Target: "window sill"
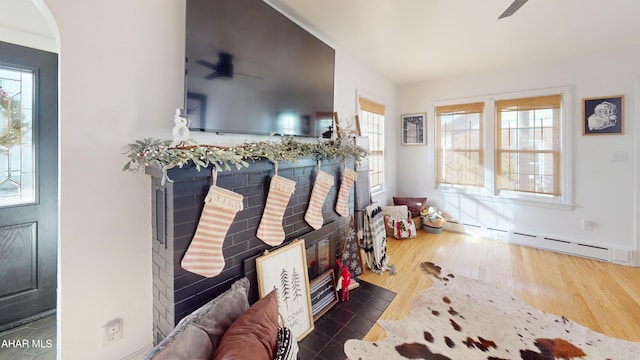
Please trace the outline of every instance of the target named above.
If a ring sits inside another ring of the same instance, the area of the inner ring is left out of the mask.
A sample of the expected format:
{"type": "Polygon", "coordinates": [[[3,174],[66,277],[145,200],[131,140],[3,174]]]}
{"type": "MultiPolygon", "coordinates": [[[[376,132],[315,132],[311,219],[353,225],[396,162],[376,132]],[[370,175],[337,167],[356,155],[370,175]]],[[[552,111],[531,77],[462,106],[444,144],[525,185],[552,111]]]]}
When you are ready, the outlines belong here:
{"type": "Polygon", "coordinates": [[[472,192],[454,189],[439,189],[445,197],[457,197],[455,198],[463,197],[469,199],[474,199],[478,201],[484,202],[506,204],[521,206],[527,206],[538,207],[561,210],[573,210],[576,204],[564,203],[551,200],[540,200],[528,198],[523,198],[503,197],[485,194],[478,192],[472,192]]]}
{"type": "Polygon", "coordinates": [[[385,189],[378,189],[374,191],[372,189],[371,194],[370,192],[372,198],[378,196],[380,196],[387,192],[385,189]]]}

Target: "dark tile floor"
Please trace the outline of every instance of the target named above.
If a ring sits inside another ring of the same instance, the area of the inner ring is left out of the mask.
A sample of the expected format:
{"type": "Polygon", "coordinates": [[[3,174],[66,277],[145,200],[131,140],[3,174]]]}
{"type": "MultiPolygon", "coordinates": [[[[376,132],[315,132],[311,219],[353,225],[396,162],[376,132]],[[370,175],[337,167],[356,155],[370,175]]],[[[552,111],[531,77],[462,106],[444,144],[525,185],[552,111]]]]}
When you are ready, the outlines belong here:
{"type": "Polygon", "coordinates": [[[314,330],[299,342],[300,354],[300,360],[336,360],[345,359],[343,348],[344,342],[349,339],[362,339],[394,298],[396,293],[358,279],[360,286],[350,292],[350,297],[348,301],[338,303],[314,324],[314,330]]]}
{"type": "Polygon", "coordinates": [[[54,315],[0,333],[0,360],[56,360],[56,316],[54,315]]]}

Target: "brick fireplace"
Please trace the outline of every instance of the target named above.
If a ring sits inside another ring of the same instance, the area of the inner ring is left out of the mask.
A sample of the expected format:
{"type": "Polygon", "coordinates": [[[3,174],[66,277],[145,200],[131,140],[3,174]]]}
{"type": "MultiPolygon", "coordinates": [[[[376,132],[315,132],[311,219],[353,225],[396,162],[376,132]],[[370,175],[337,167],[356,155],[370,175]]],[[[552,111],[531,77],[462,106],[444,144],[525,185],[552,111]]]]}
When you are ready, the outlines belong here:
{"type": "MultiPolygon", "coordinates": [[[[210,279],[181,269],[180,262],[195,233],[205,197],[211,184],[211,169],[202,169],[198,172],[194,166],[170,169],[167,174],[171,181],[161,185],[162,173],[158,168],[148,167],[145,172],[152,177],[153,277],[153,318],[155,343],[161,341],[182,318],[229,288],[234,281],[243,276],[255,279],[255,258],[270,248],[255,236],[264,208],[269,187],[269,182],[274,173],[274,166],[269,160],[250,162],[250,167],[238,170],[218,172],[217,185],[243,195],[243,210],[237,213],[224,240],[223,251],[226,265],[222,273],[210,279]]],[[[325,225],[315,232],[304,220],[317,170],[317,162],[309,157],[290,163],[279,163],[278,175],[295,180],[296,187],[284,214],[283,225],[286,235],[285,244],[296,238],[304,238],[308,248],[313,236],[319,240],[328,239],[335,254],[341,254],[343,236],[347,231],[349,220],[339,216],[334,210],[343,172],[344,164],[338,160],[322,161],[322,170],[334,176],[334,185],[327,196],[322,211],[325,225]]],[[[257,299],[257,287],[254,281],[249,301],[257,299]]],[[[353,188],[349,203],[353,214],[353,188]]],[[[347,164],[353,170],[353,160],[347,164]]]]}

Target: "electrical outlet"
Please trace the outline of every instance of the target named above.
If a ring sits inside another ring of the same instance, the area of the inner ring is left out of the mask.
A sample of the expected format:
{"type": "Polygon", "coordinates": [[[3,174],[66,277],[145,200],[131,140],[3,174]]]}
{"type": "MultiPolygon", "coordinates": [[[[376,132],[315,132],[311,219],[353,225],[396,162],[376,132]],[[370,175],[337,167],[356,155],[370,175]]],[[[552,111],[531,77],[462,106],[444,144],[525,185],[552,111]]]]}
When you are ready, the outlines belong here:
{"type": "Polygon", "coordinates": [[[596,226],[596,222],[592,220],[583,219],[582,222],[582,230],[591,231],[593,231],[595,226],[596,226]]]}
{"type": "Polygon", "coordinates": [[[121,318],[117,318],[110,321],[103,326],[103,346],[109,345],[122,339],[123,337],[123,321],[121,318]]]}

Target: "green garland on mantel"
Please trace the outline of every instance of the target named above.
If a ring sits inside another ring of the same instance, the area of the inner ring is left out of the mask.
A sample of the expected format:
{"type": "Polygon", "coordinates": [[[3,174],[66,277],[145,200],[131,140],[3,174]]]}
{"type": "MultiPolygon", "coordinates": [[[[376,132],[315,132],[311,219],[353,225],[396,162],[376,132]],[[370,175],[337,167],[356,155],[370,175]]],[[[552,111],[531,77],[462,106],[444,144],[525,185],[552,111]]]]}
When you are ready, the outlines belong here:
{"type": "Polygon", "coordinates": [[[199,172],[202,167],[206,168],[212,165],[219,171],[229,171],[233,165],[237,169],[250,166],[247,160],[267,159],[276,164],[282,161],[293,162],[300,158],[307,157],[315,158],[320,160],[333,158],[343,161],[353,157],[357,164],[369,154],[365,149],[356,145],[353,139],[344,137],[313,142],[303,142],[293,137],[285,137],[278,141],[265,141],[245,143],[230,147],[197,144],[192,139],[189,144],[178,146],[172,146],[172,140],[159,140],[147,138],[128,145],[129,149],[126,153],[129,160],[124,166],[123,171],[131,171],[136,172],[143,171],[146,166],[158,166],[163,172],[163,182],[167,179],[167,170],[177,167],[181,168],[193,162],[199,172]]]}

